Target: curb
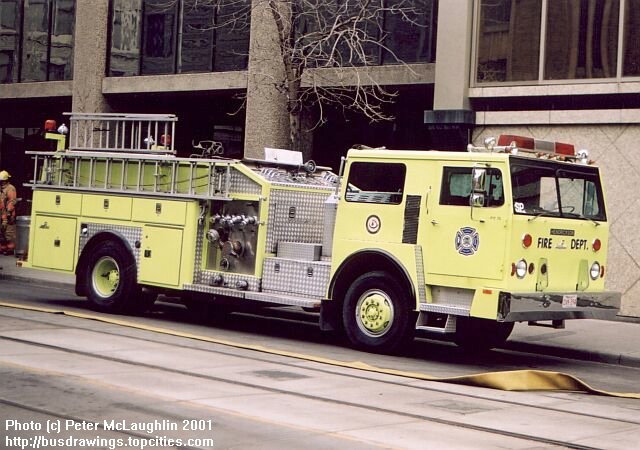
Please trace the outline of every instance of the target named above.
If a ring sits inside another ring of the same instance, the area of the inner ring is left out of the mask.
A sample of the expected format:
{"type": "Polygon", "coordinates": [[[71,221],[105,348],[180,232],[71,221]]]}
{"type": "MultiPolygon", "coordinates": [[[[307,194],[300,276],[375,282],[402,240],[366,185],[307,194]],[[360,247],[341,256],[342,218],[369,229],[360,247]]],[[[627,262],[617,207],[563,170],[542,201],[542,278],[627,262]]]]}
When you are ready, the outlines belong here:
{"type": "Polygon", "coordinates": [[[628,356],[621,354],[594,352],[590,351],[545,345],[528,343],[516,341],[507,341],[501,348],[505,350],[512,350],[522,352],[538,354],[588,362],[603,363],[628,367],[640,368],[640,357],[628,356]]]}
{"type": "Polygon", "coordinates": [[[3,273],[0,266],[0,280],[10,280],[23,281],[35,284],[42,285],[54,285],[67,288],[73,288],[74,285],[72,281],[67,282],[58,280],[50,280],[41,278],[19,275],[3,273]]]}

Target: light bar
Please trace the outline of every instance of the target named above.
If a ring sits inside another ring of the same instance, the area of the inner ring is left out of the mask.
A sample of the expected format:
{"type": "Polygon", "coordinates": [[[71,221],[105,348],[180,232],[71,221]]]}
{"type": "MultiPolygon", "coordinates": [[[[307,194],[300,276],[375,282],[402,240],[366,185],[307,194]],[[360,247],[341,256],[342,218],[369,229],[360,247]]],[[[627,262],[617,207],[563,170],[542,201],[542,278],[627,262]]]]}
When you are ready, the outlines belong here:
{"type": "Polygon", "coordinates": [[[510,146],[513,142],[517,148],[546,153],[553,153],[571,156],[575,156],[575,146],[571,144],[549,141],[540,140],[528,137],[512,135],[500,135],[497,144],[499,146],[510,146]]]}

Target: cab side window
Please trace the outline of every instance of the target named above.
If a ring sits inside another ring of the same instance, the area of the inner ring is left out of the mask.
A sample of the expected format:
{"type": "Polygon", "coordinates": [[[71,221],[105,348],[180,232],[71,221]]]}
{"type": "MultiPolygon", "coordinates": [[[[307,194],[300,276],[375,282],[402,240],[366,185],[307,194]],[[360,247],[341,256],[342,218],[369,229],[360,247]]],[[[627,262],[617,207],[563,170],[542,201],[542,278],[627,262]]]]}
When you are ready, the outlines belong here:
{"type": "Polygon", "coordinates": [[[385,204],[399,204],[402,202],[406,175],[406,165],[398,163],[382,163],[354,162],[350,168],[345,197],[346,201],[351,202],[385,204]]]}
{"type": "MultiPolygon", "coordinates": [[[[444,167],[443,172],[440,200],[440,205],[469,206],[469,202],[472,186],[472,167],[444,167]]],[[[504,205],[503,179],[500,170],[493,168],[488,168],[485,185],[485,207],[494,207],[504,205]]]]}

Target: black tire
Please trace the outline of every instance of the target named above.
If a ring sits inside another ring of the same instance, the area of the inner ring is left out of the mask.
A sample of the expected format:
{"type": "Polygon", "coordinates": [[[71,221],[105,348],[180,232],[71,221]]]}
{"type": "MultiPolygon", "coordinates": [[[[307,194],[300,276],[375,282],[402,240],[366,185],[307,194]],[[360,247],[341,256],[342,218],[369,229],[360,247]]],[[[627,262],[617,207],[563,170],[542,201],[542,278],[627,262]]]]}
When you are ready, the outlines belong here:
{"type": "Polygon", "coordinates": [[[466,317],[457,317],[456,322],[456,327],[455,344],[469,352],[483,352],[502,345],[508,338],[512,331],[514,326],[514,322],[499,322],[494,320],[466,317]]]}
{"type": "Polygon", "coordinates": [[[113,313],[132,312],[139,312],[145,303],[149,306],[149,298],[144,296],[137,284],[137,272],[135,260],[130,252],[121,244],[115,241],[109,240],[98,244],[88,257],[86,275],[86,287],[87,297],[93,309],[103,312],[113,313]]]}
{"type": "Polygon", "coordinates": [[[412,320],[413,316],[410,304],[410,296],[404,287],[389,274],[383,271],[376,271],[363,274],[355,280],[346,293],[343,305],[343,324],[345,332],[349,340],[356,348],[379,353],[390,353],[409,343],[415,333],[415,324],[412,320]]]}

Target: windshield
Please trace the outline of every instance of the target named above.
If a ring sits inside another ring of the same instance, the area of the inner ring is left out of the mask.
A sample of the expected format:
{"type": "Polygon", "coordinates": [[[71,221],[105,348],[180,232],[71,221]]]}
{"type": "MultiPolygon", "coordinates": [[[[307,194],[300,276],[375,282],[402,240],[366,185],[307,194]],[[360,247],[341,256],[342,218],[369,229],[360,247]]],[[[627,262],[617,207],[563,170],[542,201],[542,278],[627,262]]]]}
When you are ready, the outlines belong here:
{"type": "Polygon", "coordinates": [[[568,218],[599,220],[606,220],[602,191],[597,169],[593,167],[562,164],[549,161],[533,160],[513,157],[511,163],[511,175],[513,191],[514,209],[515,214],[554,216],[568,218]]]}

